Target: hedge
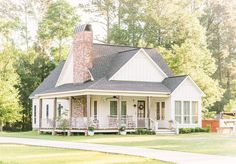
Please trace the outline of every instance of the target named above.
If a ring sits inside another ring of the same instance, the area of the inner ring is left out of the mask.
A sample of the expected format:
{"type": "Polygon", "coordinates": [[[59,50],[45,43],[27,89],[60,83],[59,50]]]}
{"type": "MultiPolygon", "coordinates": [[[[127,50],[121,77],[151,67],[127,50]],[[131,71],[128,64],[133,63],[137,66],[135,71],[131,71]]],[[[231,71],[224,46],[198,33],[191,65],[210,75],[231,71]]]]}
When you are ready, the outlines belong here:
{"type": "Polygon", "coordinates": [[[199,132],[208,132],[206,133],[210,132],[210,129],[208,128],[200,128],[196,127],[198,128],[180,128],[179,130],[179,134],[196,133],[199,132]]]}

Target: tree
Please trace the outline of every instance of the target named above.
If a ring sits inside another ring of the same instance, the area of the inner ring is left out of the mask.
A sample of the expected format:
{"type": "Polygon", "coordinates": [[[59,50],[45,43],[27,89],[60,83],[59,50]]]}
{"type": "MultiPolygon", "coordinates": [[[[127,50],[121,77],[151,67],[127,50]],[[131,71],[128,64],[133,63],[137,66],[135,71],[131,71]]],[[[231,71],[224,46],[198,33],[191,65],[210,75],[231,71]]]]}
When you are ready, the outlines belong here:
{"type": "Polygon", "coordinates": [[[236,96],[233,91],[236,89],[236,84],[234,80],[236,73],[236,51],[235,53],[236,45],[236,14],[234,6],[236,6],[236,1],[225,0],[224,2],[220,1],[208,0],[205,4],[204,13],[201,18],[201,24],[205,27],[206,31],[207,41],[209,50],[212,52],[213,56],[216,60],[217,64],[217,69],[215,73],[214,73],[212,77],[219,80],[220,84],[225,90],[224,96],[222,97],[221,101],[216,102],[214,106],[210,109],[219,112],[223,111],[224,105],[228,103],[230,99],[234,99],[236,96]]]}
{"type": "Polygon", "coordinates": [[[202,4],[199,2],[189,3],[189,0],[179,1],[181,0],[172,0],[158,1],[154,0],[142,1],[132,1],[120,0],[120,12],[121,16],[120,25],[114,24],[111,29],[110,40],[114,43],[137,46],[148,47],[159,47],[160,50],[165,59],[176,75],[183,74],[189,74],[196,82],[205,93],[207,95],[204,99],[204,108],[214,105],[212,104],[220,99],[223,93],[223,92],[217,80],[214,80],[212,77],[216,69],[215,61],[212,57],[211,54],[207,48],[207,44],[205,35],[205,31],[198,18],[201,12],[197,10],[197,4],[202,4]]]}
{"type": "MultiPolygon", "coordinates": [[[[75,8],[74,8],[64,0],[58,0],[54,3],[53,3],[49,6],[44,18],[43,17],[42,22],[39,23],[39,29],[38,33],[40,41],[43,44],[51,44],[49,45],[57,44],[58,50],[57,62],[60,62],[62,58],[63,40],[69,37],[73,34],[75,26],[79,22],[79,18],[76,14],[75,8]]],[[[50,46],[51,48],[54,46],[50,46]]]]}
{"type": "Polygon", "coordinates": [[[29,49],[28,53],[22,52],[17,56],[19,57],[15,63],[15,66],[17,70],[17,74],[19,75],[19,82],[16,86],[16,87],[19,91],[19,96],[20,102],[23,108],[22,113],[22,117],[21,121],[17,123],[16,127],[21,127],[21,130],[30,130],[32,126],[31,125],[31,116],[32,102],[29,98],[30,95],[40,84],[49,74],[51,70],[55,69],[55,65],[53,61],[49,59],[50,58],[45,55],[39,54],[33,49],[29,49]]]}
{"type": "Polygon", "coordinates": [[[21,107],[19,103],[18,95],[18,91],[15,87],[18,83],[18,76],[16,73],[14,67],[13,69],[14,58],[11,46],[5,46],[4,50],[0,53],[0,104],[0,131],[4,130],[3,129],[3,125],[6,123],[11,123],[16,121],[20,119],[20,115],[21,107]]]}

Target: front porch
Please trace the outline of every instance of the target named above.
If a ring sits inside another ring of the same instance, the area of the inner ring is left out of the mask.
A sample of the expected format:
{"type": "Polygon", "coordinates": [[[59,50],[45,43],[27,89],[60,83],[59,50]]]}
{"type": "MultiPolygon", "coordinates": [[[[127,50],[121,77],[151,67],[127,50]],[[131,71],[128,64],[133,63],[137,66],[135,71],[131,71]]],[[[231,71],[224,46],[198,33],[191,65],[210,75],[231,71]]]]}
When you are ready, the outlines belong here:
{"type": "MultiPolygon", "coordinates": [[[[38,132],[50,132],[54,134],[58,132],[67,132],[69,136],[72,133],[86,133],[89,126],[95,128],[94,133],[115,133],[119,132],[119,128],[122,126],[125,126],[127,132],[133,132],[139,128],[144,128],[156,131],[160,128],[169,128],[168,120],[171,120],[169,105],[169,97],[154,97],[146,96],[148,97],[138,96],[120,96],[98,95],[85,95],[81,96],[76,96],[51,98],[39,99],[39,109],[38,132]]],[[[37,118],[35,123],[37,124],[37,118]]]]}

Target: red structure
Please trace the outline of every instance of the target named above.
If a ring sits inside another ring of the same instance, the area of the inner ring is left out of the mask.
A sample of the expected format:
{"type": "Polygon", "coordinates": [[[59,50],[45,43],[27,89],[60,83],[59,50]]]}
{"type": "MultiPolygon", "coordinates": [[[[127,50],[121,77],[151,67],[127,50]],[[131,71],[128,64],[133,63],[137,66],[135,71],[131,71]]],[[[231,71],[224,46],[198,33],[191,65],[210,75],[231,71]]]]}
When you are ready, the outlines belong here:
{"type": "Polygon", "coordinates": [[[211,127],[211,132],[217,132],[217,128],[218,130],[220,126],[219,120],[202,120],[202,127],[204,128],[211,127]]]}

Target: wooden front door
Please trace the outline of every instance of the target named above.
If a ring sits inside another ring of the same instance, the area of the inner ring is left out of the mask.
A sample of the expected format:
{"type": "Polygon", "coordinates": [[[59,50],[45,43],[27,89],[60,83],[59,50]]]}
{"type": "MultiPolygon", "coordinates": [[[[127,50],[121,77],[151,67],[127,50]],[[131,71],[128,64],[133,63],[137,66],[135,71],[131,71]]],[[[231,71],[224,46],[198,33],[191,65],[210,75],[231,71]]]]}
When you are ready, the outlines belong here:
{"type": "Polygon", "coordinates": [[[145,128],[145,101],[141,100],[138,100],[137,105],[137,124],[138,128],[145,128]]]}

